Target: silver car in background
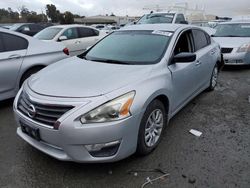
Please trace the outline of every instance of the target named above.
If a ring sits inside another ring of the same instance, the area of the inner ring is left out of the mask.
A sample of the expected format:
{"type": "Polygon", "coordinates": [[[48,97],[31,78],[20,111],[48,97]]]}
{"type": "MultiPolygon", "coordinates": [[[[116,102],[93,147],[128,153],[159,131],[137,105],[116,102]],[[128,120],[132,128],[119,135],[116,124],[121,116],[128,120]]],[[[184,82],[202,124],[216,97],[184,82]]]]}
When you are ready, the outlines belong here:
{"type": "Polygon", "coordinates": [[[231,22],[227,22],[221,23],[216,27],[216,31],[214,35],[212,35],[214,40],[218,43],[220,44],[222,53],[224,58],[225,65],[250,65],[250,21],[233,21],[231,22]]]}
{"type": "Polygon", "coordinates": [[[185,25],[163,24],[151,24],[149,25],[136,25],[126,27],[109,35],[79,56],[70,58],[51,65],[28,79],[19,92],[14,103],[14,111],[18,126],[17,133],[22,139],[41,151],[59,160],[81,162],[111,162],[123,159],[136,152],[142,155],[146,155],[155,149],[159,143],[164,129],[171,118],[191,100],[205,89],[211,90],[215,88],[221,60],[219,45],[213,41],[207,33],[197,27],[185,25]]]}
{"type": "Polygon", "coordinates": [[[14,97],[20,88],[25,79],[26,79],[31,75],[35,73],[40,70],[46,66],[63,59],[68,57],[68,51],[63,45],[55,43],[51,43],[49,46],[46,42],[43,42],[23,34],[4,29],[0,29],[0,101],[6,99],[14,97]]]}

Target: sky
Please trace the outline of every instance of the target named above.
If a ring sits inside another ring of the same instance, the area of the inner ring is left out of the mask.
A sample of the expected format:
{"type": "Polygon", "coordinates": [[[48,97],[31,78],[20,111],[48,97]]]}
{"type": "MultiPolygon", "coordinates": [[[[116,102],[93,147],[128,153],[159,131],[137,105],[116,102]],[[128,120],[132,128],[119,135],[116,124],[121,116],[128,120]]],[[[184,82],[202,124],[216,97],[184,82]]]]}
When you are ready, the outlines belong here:
{"type": "Polygon", "coordinates": [[[250,14],[250,0],[190,0],[186,1],[178,0],[0,0],[0,8],[6,8],[10,7],[14,10],[16,10],[23,5],[27,7],[29,10],[33,10],[40,13],[45,11],[45,4],[54,4],[61,12],[70,11],[75,14],[78,14],[82,16],[87,16],[102,15],[114,13],[116,15],[123,16],[127,15],[132,16],[139,16],[150,11],[148,10],[143,10],[144,7],[153,7],[158,4],[161,7],[166,7],[172,5],[177,2],[180,3],[184,2],[188,2],[189,8],[201,7],[199,8],[205,7],[206,13],[221,16],[230,16],[245,15],[250,14]]]}

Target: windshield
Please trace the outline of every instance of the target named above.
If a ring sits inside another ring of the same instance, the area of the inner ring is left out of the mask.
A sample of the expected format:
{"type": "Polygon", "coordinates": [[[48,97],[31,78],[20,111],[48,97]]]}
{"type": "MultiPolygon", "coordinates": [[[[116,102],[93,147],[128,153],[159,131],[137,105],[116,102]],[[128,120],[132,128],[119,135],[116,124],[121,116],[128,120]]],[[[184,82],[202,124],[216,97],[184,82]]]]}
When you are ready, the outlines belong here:
{"type": "Polygon", "coordinates": [[[148,14],[143,16],[137,23],[138,24],[149,24],[166,23],[172,23],[174,16],[174,14],[168,13],[158,13],[156,14],[148,14]]]}
{"type": "Polygon", "coordinates": [[[110,63],[119,64],[151,64],[159,62],[167,47],[172,33],[168,32],[158,31],[159,32],[153,31],[117,31],[108,36],[101,41],[97,44],[86,54],[85,58],[88,60],[110,63]]]}
{"type": "Polygon", "coordinates": [[[42,40],[52,40],[62,29],[63,28],[58,28],[55,27],[51,28],[47,28],[41,31],[34,36],[36,38],[42,40]]]}
{"type": "Polygon", "coordinates": [[[216,34],[215,32],[214,37],[250,37],[250,23],[239,23],[237,24],[222,24],[217,26],[216,29],[216,34]]]}
{"type": "Polygon", "coordinates": [[[12,25],[9,29],[13,31],[15,31],[21,26],[23,25],[21,24],[16,24],[12,25]]]}

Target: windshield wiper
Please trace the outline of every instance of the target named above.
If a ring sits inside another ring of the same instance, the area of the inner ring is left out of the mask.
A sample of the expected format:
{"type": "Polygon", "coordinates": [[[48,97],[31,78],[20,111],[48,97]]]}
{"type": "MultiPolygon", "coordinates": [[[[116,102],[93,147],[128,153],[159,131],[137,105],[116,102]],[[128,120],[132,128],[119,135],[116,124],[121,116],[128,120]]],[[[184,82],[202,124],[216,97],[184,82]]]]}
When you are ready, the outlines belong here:
{"type": "Polygon", "coordinates": [[[115,60],[107,59],[106,59],[89,59],[92,61],[101,62],[105,63],[118,64],[132,64],[124,61],[115,60]]]}

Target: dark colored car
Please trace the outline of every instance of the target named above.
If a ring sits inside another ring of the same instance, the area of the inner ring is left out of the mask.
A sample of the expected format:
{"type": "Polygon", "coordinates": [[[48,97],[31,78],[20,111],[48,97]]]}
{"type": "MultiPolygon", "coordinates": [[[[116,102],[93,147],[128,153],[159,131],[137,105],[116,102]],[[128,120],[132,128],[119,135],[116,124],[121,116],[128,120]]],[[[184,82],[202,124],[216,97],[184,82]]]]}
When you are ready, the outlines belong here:
{"type": "Polygon", "coordinates": [[[37,33],[47,27],[51,26],[53,24],[49,25],[51,24],[45,24],[29,23],[17,23],[19,24],[14,24],[10,29],[10,30],[15,31],[31,36],[35,35],[37,33]]]}

